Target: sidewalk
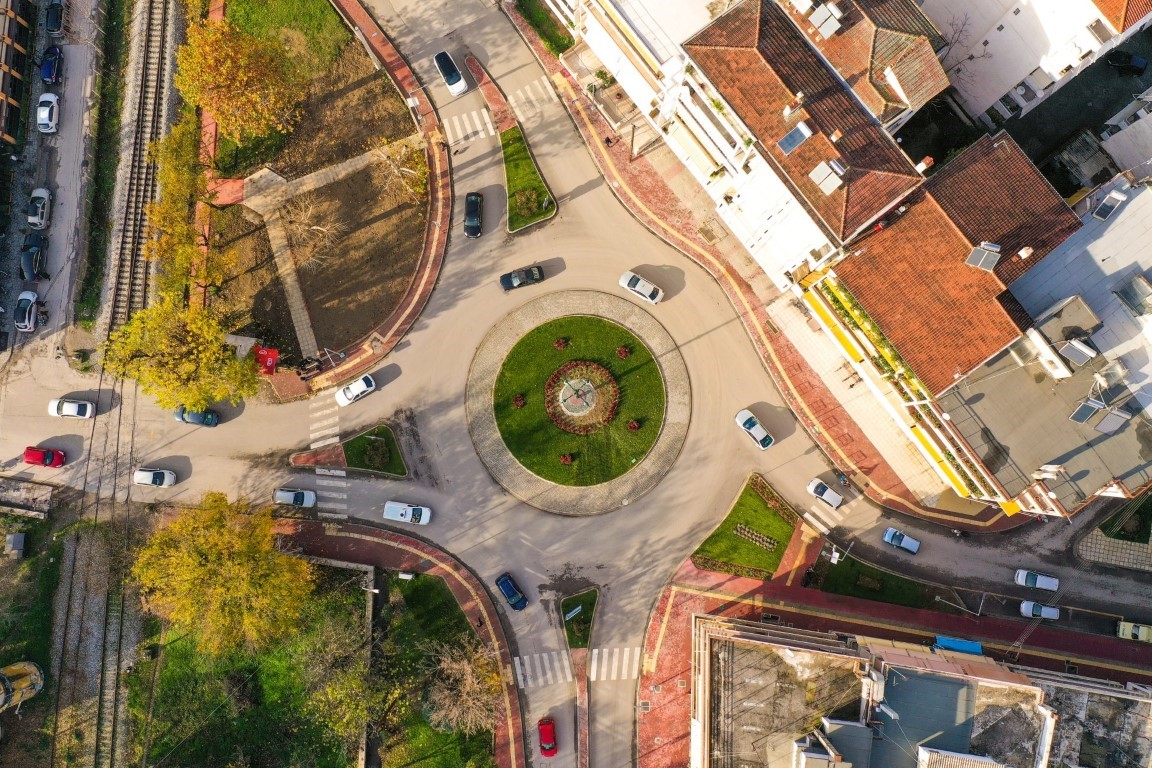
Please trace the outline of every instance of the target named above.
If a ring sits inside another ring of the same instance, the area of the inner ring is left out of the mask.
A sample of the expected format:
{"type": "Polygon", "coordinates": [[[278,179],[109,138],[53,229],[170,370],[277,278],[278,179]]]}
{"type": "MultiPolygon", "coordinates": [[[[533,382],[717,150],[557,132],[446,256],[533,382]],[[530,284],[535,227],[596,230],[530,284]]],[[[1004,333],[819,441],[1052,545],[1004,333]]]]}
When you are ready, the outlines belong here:
{"type": "MultiPolygon", "coordinates": [[[[1000,659],[1028,624],[1004,619],[952,615],[827,594],[819,591],[698,570],[686,561],[663,592],[651,616],[644,643],[645,662],[638,689],[637,750],[639,768],[681,768],[689,762],[692,680],[692,615],[700,612],[760,622],[767,616],[795,627],[818,631],[834,631],[919,643],[937,634],[975,639],[984,643],[986,655],[1000,659]]],[[[1074,660],[1081,674],[1102,679],[1149,683],[1152,677],[1146,668],[1146,651],[1138,643],[1040,626],[1031,633],[1027,649],[1021,649],[1019,664],[1065,672],[1065,660],[1074,660]],[[1092,654],[1098,662],[1086,661],[1083,654],[1092,654]]]]}
{"type": "Polygon", "coordinates": [[[765,366],[794,413],[836,467],[843,469],[870,498],[886,507],[950,527],[986,532],[1010,529],[1029,521],[1024,515],[1009,519],[998,507],[982,506],[976,514],[924,506],[903,478],[908,477],[917,486],[923,485],[925,461],[909,458],[905,467],[906,451],[887,440],[904,441],[896,428],[872,436],[887,444],[882,452],[788,337],[773,324],[766,305],[781,295],[741,246],[710,214],[716,206],[666,148],[633,159],[626,141],[616,141],[606,148],[603,137],[616,135],[567,70],[553,57],[510,2],[500,4],[550,76],[595,162],[623,205],[656,235],[687,255],[710,273],[731,300],[765,366]],[[899,472],[892,462],[902,464],[899,472]]]}
{"type": "Polygon", "coordinates": [[[512,654],[498,613],[485,588],[467,567],[447,553],[420,541],[385,530],[359,524],[333,524],[306,520],[284,519],[278,521],[277,532],[286,535],[308,555],[370,565],[387,570],[398,570],[442,577],[473,625],[480,640],[497,651],[502,669],[504,701],[504,718],[494,731],[495,763],[502,768],[518,768],[525,765],[524,734],[517,691],[512,669],[512,654]]]}

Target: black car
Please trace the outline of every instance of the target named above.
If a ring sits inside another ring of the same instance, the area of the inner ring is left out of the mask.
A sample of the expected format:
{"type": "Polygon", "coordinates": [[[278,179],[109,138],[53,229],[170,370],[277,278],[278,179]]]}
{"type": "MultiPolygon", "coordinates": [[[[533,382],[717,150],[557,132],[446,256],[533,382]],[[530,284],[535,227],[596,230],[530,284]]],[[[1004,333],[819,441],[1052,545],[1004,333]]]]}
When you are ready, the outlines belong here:
{"type": "Polygon", "coordinates": [[[516,611],[522,610],[527,606],[528,602],[527,598],[518,587],[510,574],[506,572],[497,578],[495,583],[511,608],[516,611]]]}
{"type": "Polygon", "coordinates": [[[464,233],[468,238],[479,238],[482,232],[482,219],[483,197],[481,193],[475,192],[466,193],[465,202],[464,233]]]}
{"type": "Polygon", "coordinates": [[[544,274],[542,269],[538,264],[524,268],[518,269],[500,276],[500,284],[505,291],[509,291],[521,287],[538,283],[544,279],[544,274]]]}
{"type": "Polygon", "coordinates": [[[1147,59],[1124,50],[1114,50],[1107,55],[1106,60],[1107,65],[1117,70],[1120,75],[1126,75],[1139,76],[1143,75],[1148,65],[1147,59]]]}
{"type": "Polygon", "coordinates": [[[53,37],[64,37],[64,5],[58,0],[56,0],[48,5],[46,11],[46,30],[48,34],[53,37]]]}
{"type": "Polygon", "coordinates": [[[37,281],[41,279],[45,279],[49,276],[44,272],[45,254],[47,246],[47,238],[39,232],[31,232],[25,237],[21,252],[20,267],[21,279],[25,281],[37,281]]]}
{"type": "Polygon", "coordinates": [[[46,85],[53,85],[59,82],[62,74],[63,60],[63,56],[62,49],[58,46],[51,46],[45,50],[41,63],[41,74],[42,82],[46,85]]]}

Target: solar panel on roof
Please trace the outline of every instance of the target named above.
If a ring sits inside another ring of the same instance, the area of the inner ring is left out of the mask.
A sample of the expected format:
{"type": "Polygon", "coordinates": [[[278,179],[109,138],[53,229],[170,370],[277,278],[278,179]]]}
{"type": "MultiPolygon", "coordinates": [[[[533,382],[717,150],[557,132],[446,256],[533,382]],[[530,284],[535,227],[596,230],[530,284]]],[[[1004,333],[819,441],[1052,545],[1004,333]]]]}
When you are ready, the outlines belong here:
{"type": "Polygon", "coordinates": [[[999,254],[981,247],[974,247],[966,260],[966,264],[991,272],[999,260],[999,254]]]}

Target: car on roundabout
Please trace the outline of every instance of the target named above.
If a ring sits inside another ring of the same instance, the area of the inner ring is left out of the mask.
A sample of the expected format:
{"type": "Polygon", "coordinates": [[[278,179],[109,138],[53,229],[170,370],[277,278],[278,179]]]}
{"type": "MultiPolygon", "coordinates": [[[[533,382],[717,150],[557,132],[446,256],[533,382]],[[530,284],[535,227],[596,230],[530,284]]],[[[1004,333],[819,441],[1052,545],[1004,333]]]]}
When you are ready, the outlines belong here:
{"type": "Polygon", "coordinates": [[[505,572],[496,579],[495,583],[503,597],[511,608],[515,611],[522,611],[528,604],[527,598],[520,589],[509,572],[505,572]]]}
{"type": "Polygon", "coordinates": [[[645,302],[655,305],[663,298],[663,290],[631,271],[627,271],[621,275],[619,282],[620,286],[645,302]]]}
{"type": "Polygon", "coordinates": [[[407,523],[415,525],[427,525],[431,518],[431,508],[399,501],[387,501],[384,506],[383,515],[384,520],[407,523]]]}
{"type": "Polygon", "coordinates": [[[132,480],[133,484],[143,486],[162,487],[170,487],[176,484],[176,476],[174,472],[162,469],[141,467],[134,470],[132,476],[132,480]]]}
{"type": "Polygon", "coordinates": [[[365,375],[337,390],[335,394],[335,399],[339,407],[345,407],[366,396],[376,389],[376,384],[372,376],[365,375]]]}
{"type": "Polygon", "coordinates": [[[749,410],[743,409],[736,414],[735,419],[736,423],[758,446],[761,450],[765,450],[775,443],[773,436],[766,430],[749,410]]]}
{"type": "Polygon", "coordinates": [[[544,274],[542,268],[537,265],[534,265],[523,268],[517,269],[505,274],[501,275],[499,279],[501,287],[506,292],[522,287],[536,284],[540,282],[544,279],[544,274]]]}

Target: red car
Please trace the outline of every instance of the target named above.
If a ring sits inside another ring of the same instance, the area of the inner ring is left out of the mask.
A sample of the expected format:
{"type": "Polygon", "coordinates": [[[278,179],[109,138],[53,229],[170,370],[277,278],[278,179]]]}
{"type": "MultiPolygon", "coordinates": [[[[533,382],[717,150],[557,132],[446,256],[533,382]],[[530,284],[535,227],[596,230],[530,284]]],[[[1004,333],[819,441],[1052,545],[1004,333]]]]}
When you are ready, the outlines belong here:
{"type": "Polygon", "coordinates": [[[558,750],[556,742],[554,720],[551,718],[544,718],[538,721],[538,730],[540,745],[540,751],[542,756],[547,757],[555,756],[558,750]]]}
{"type": "Polygon", "coordinates": [[[24,462],[33,465],[56,468],[64,465],[66,461],[66,454],[62,451],[30,446],[25,449],[24,456],[24,462]]]}

